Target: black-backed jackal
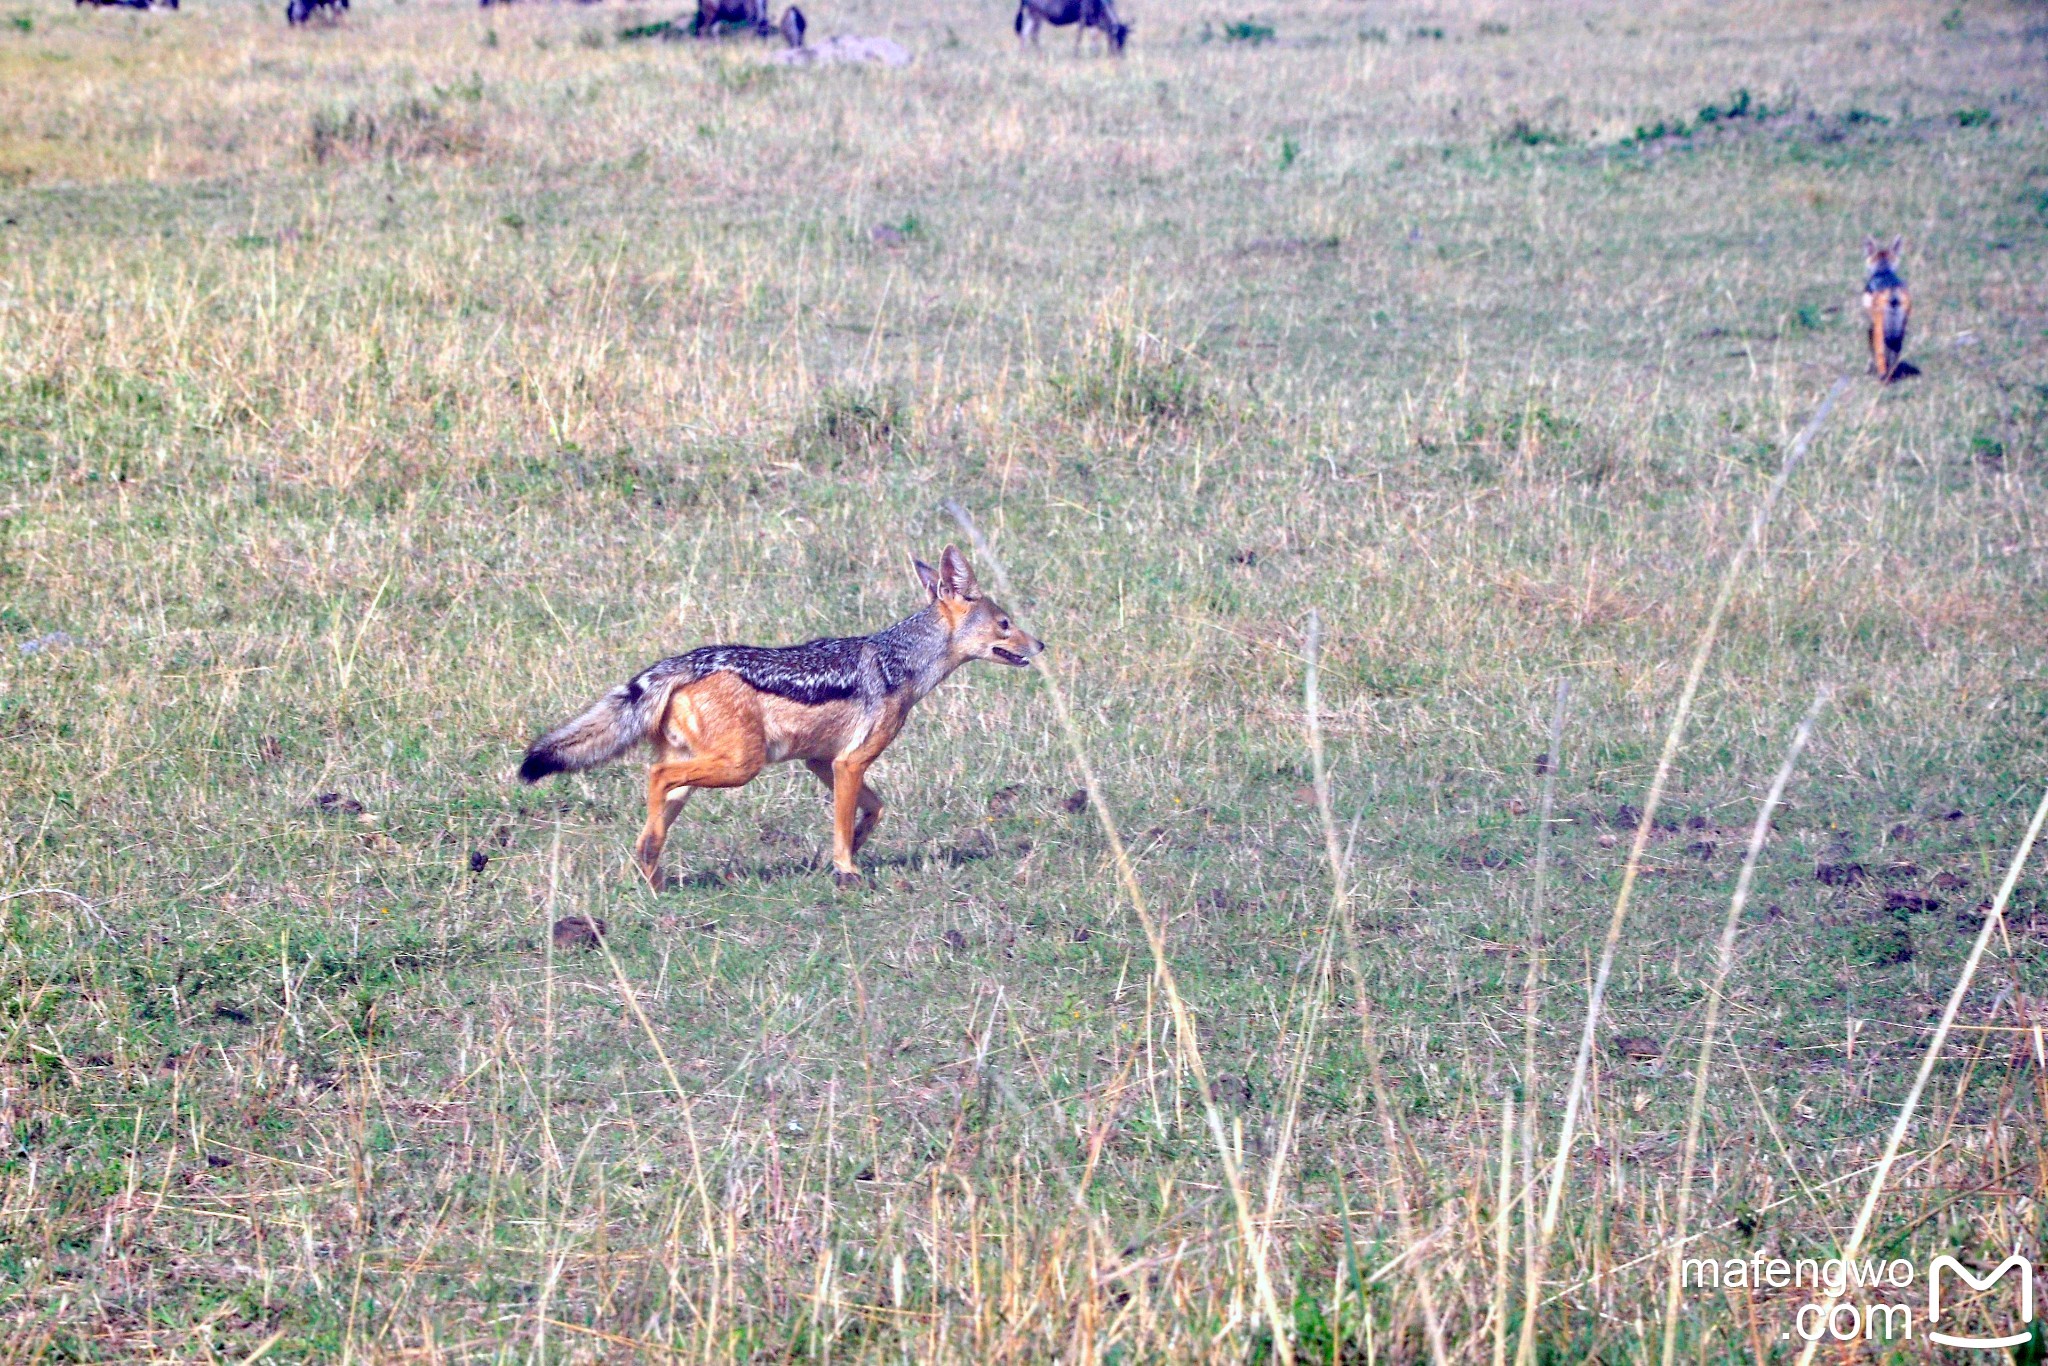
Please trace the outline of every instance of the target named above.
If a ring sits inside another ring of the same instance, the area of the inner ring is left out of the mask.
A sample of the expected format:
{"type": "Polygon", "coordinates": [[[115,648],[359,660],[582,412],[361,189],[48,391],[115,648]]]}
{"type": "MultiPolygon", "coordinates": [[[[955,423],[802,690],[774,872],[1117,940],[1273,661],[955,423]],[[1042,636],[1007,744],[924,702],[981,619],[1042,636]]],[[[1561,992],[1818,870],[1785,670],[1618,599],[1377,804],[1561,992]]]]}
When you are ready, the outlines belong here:
{"type": "Polygon", "coordinates": [[[1044,649],[1043,642],[1017,628],[1004,608],[982,595],[972,570],[956,548],[947,546],[937,568],[914,562],[929,601],[920,611],[873,634],[776,648],[715,644],[660,661],[605,695],[586,712],[533,742],[519,772],[526,782],[607,763],[645,740],[655,751],[647,780],[647,820],[634,851],[639,871],[657,890],[663,886],[659,858],[669,829],[694,789],[742,787],[771,763],[800,760],[832,793],[834,874],[841,882],[858,881],[857,854],[883,815],[883,801],[865,781],[866,771],[903,729],[912,707],[963,663],[983,658],[1022,668],[1044,649]]]}
{"type": "Polygon", "coordinates": [[[1885,383],[1910,372],[1910,367],[1902,371],[1900,361],[1910,314],[1910,294],[1897,270],[1903,247],[1903,236],[1895,236],[1889,246],[1882,246],[1874,236],[1866,236],[1865,244],[1867,275],[1862,300],[1868,323],[1873,372],[1885,383]]]}

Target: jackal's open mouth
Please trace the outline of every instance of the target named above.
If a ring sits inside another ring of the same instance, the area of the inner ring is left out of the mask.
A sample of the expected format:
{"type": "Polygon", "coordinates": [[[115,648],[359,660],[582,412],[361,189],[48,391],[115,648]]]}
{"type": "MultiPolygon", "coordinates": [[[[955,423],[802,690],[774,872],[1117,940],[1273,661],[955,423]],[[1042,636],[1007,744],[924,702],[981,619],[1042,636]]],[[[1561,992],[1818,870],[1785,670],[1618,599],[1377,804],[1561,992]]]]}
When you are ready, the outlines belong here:
{"type": "Polygon", "coordinates": [[[993,657],[1009,665],[1017,667],[1024,667],[1029,665],[1029,660],[1020,655],[1000,647],[991,647],[991,653],[993,657]]]}

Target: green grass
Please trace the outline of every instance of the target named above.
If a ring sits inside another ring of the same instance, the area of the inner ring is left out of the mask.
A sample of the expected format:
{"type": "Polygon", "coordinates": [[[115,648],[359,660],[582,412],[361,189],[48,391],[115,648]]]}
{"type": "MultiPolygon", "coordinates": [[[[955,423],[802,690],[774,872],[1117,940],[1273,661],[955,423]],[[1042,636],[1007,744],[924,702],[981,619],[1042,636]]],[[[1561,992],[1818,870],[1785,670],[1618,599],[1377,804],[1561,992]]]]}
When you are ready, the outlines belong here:
{"type": "MultiPolygon", "coordinates": [[[[1905,233],[1917,379],[1852,387],[1792,483],[1711,665],[1622,943],[1540,1325],[1544,1361],[1655,1359],[1666,1234],[1713,944],[1757,803],[1815,686],[1836,686],[1760,871],[1723,1020],[1691,1223],[1712,1255],[1829,1255],[2048,769],[2042,522],[2048,340],[2030,270],[2048,248],[2048,147],[2024,8],[1973,4],[1964,24],[1905,5],[1374,11],[1328,5],[1133,13],[1129,54],[1016,53],[1007,15],[848,2],[812,32],[888,32],[918,52],[907,70],[769,67],[770,45],[612,42],[673,15],[372,2],[295,34],[269,4],[107,13],[36,0],[0,39],[0,1283],[9,1360],[270,1359],[1246,1360],[1274,1352],[1219,1161],[1139,931],[1039,678],[970,668],[926,702],[874,776],[889,805],[861,892],[833,889],[821,792],[800,770],[693,802],[669,842],[677,889],[653,896],[624,871],[643,798],[631,765],[524,790],[510,776],[526,741],[649,661],[705,640],[789,641],[873,629],[917,604],[908,561],[962,537],[942,502],[966,505],[1008,565],[1020,619],[1045,638],[1152,907],[1261,1220],[1273,1161],[1271,1276],[1305,1360],[1424,1359],[1423,1276],[1458,1360],[1488,1354],[1501,1106],[1512,1095],[1554,1142],[1599,936],[1692,644],[1757,497],[1823,390],[1868,361],[1857,305],[1864,234],[1905,233]],[[1390,1108],[1376,1105],[1335,922],[1302,722],[1303,621],[1323,623],[1322,717],[1390,1108]],[[1555,679],[1570,678],[1548,912],[1530,924],[1539,772],[1555,679]],[[617,958],[547,950],[553,918],[602,916],[617,958]],[[1404,1252],[1385,1117],[1414,1145],[1403,1180],[1422,1249],[1404,1252]],[[1536,1076],[1522,1075],[1523,975],[1540,948],[1536,1076]],[[1235,24],[1284,39],[1203,43],[1235,24]]],[[[2044,1102],[2036,1047],[2048,886],[2030,871],[1930,1091],[1876,1239],[1917,1263],[2037,1240],[2044,1102]]],[[[1689,1298],[1679,1336],[1688,1362],[1783,1352],[1796,1298],[1689,1298]]]]}

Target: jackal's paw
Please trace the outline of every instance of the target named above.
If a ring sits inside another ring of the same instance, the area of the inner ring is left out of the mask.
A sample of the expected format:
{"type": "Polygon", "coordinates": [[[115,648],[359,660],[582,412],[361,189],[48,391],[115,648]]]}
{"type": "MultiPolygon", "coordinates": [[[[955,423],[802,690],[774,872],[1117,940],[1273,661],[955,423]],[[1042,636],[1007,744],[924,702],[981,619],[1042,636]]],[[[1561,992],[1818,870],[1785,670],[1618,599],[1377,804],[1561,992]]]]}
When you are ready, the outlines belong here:
{"type": "Polygon", "coordinates": [[[857,870],[849,871],[835,869],[833,875],[835,885],[840,888],[847,889],[857,889],[865,886],[865,880],[861,872],[857,870]]]}
{"type": "Polygon", "coordinates": [[[641,878],[651,890],[657,893],[663,892],[668,888],[669,880],[667,873],[660,865],[652,865],[636,864],[636,870],[641,878]]]}

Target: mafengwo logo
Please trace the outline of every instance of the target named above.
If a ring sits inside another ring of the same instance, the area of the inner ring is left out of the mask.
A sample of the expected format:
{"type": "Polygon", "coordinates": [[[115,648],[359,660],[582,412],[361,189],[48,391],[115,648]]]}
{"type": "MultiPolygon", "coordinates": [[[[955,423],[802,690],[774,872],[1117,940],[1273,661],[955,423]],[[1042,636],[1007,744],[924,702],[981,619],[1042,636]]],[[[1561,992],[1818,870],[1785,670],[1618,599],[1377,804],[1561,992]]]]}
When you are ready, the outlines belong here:
{"type": "Polygon", "coordinates": [[[1697,1289],[1745,1288],[1807,1290],[1815,1296],[1798,1305],[1783,1336],[1814,1344],[1824,1341],[1885,1343],[1923,1338],[1938,1345],[1965,1350],[2005,1351],[2034,1341],[2034,1267],[2018,1252],[1982,1275],[1949,1255],[1936,1256],[1927,1269],[1924,1312],[1912,1292],[1919,1278],[1911,1261],[1780,1259],[1759,1252],[1746,1259],[1686,1259],[1681,1266],[1681,1286],[1697,1289]],[[1954,1331],[1966,1319],[2004,1329],[1998,1336],[1983,1336],[1954,1331]]]}
{"type": "Polygon", "coordinates": [[[2022,1346],[2032,1339],[2031,1324],[2034,1316],[2033,1267],[2024,1257],[2015,1254],[1980,1278],[1954,1258],[1945,1255],[1934,1258],[1928,1273],[1928,1337],[1933,1342],[1958,1348],[1996,1350],[2022,1346]],[[1960,1337],[1947,1334],[1936,1329],[1941,1317],[1942,1276],[1945,1270],[1979,1293],[1987,1292],[2009,1272],[2016,1272],[2019,1293],[2017,1331],[1995,1338],[1960,1337]]]}

